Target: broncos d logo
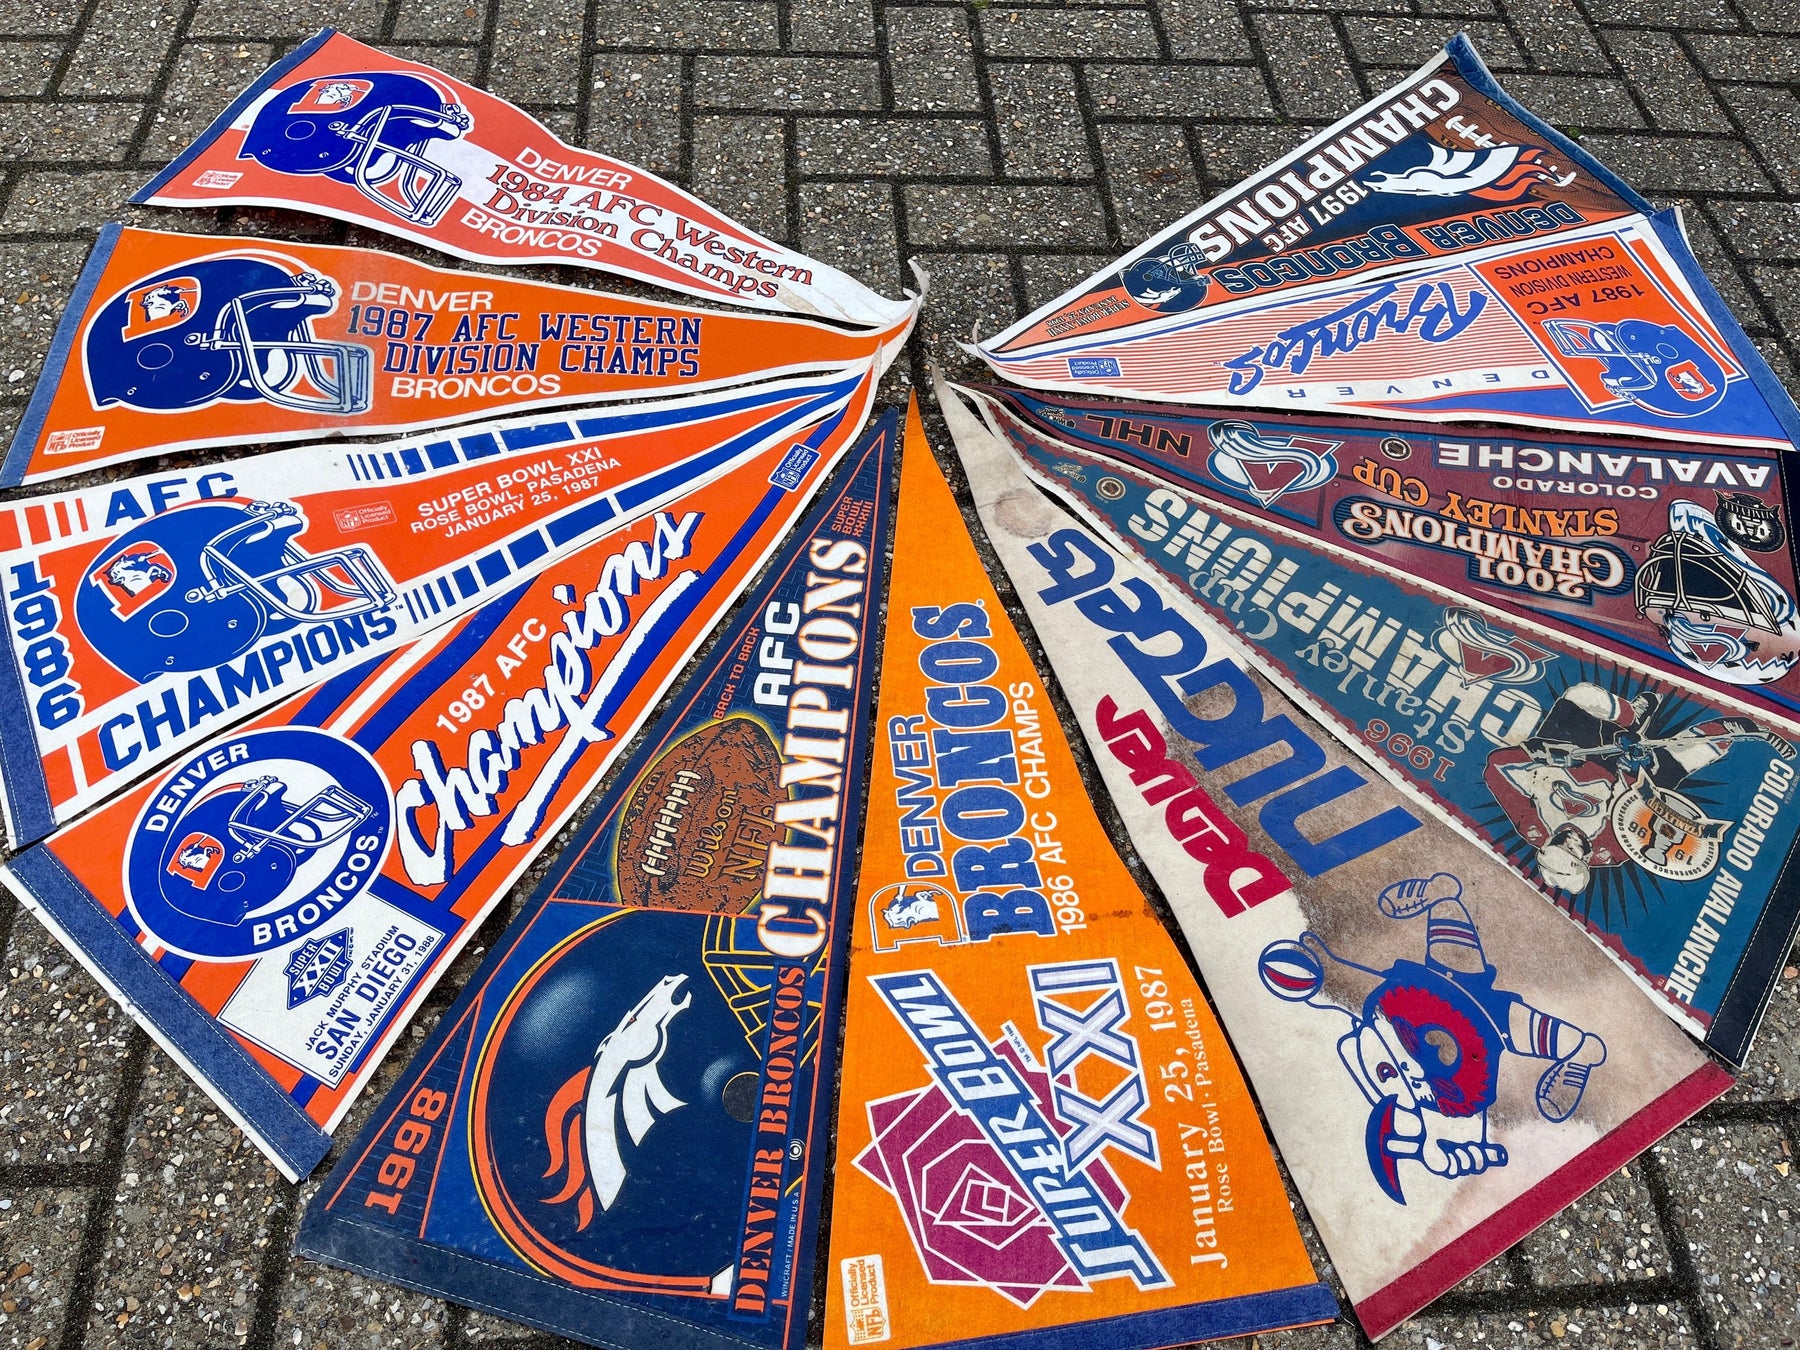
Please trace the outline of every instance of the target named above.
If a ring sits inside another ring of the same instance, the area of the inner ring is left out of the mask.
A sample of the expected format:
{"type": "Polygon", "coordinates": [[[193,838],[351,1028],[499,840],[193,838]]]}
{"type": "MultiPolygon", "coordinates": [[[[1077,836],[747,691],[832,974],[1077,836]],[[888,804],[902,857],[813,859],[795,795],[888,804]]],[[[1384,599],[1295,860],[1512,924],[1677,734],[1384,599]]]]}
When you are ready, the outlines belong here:
{"type": "Polygon", "coordinates": [[[127,552],[114,559],[105,569],[104,575],[107,582],[132,596],[141,595],[156,583],[172,581],[173,574],[168,567],[158,560],[156,550],[145,550],[141,552],[127,552]]]}
{"type": "Polygon", "coordinates": [[[194,844],[183,848],[177,855],[177,864],[184,869],[197,873],[206,873],[213,860],[221,856],[222,851],[219,847],[208,844],[194,844]]]}
{"type": "Polygon", "coordinates": [[[581,1231],[592,1222],[596,1195],[602,1210],[611,1209],[629,1173],[618,1138],[621,1117],[633,1144],[641,1144],[658,1118],[686,1105],[661,1082],[658,1066],[669,1047],[668,1024],[692,1003],[691,993],[675,999],[688,976],[681,974],[663,977],[598,1044],[593,1065],[572,1076],[553,1097],[545,1114],[545,1135],[551,1160],[545,1178],[563,1173],[563,1188],[544,1202],[556,1205],[575,1199],[581,1231]]]}

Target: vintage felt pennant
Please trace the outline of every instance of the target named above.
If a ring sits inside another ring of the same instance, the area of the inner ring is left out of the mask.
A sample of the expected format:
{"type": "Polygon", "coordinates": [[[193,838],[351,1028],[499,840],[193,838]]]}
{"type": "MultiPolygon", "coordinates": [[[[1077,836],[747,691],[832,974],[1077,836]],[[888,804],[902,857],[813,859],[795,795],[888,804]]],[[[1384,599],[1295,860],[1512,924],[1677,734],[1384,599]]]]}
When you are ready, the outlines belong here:
{"type": "Polygon", "coordinates": [[[290,208],[347,220],[475,261],[506,264],[559,263],[610,271],[710,299],[877,327],[904,321],[908,305],[879,296],[849,276],[751,231],[680,188],[629,163],[564,142],[518,107],[428,66],[384,53],[327,28],[269,68],[188,148],[131,199],[136,203],[209,208],[226,202],[290,208]]]}
{"type": "Polygon", "coordinates": [[[1503,864],[1382,779],[1262,676],[1239,665],[1205,616],[1043,497],[1003,443],[942,385],[939,392],[990,539],[1026,607],[1135,845],[1174,908],[1293,1177],[1367,1331],[1380,1336],[1536,1227],[1729,1087],[1730,1076],[1704,1056],[1609,959],[1503,864]]]}
{"type": "Polygon", "coordinates": [[[851,951],[824,1334],[826,1348],[987,1343],[1051,1347],[1096,1334],[1118,1350],[1248,1334],[1335,1317],[1335,1298],[1315,1279],[1244,1081],[1181,952],[1114,852],[1085,792],[1053,706],[979,559],[913,409],[908,425],[851,951]]]}
{"type": "Polygon", "coordinates": [[[391,253],[259,239],[180,235],[106,225],[88,258],[0,474],[0,487],[38,481],[175,449],[277,442],[435,427],[526,408],[687,392],[841,366],[871,357],[912,319],[909,310],[883,330],[849,331],[791,317],[706,310],[525,280],[438,269],[391,253]]]}
{"type": "Polygon", "coordinates": [[[873,396],[874,364],[868,361],[837,372],[614,409],[521,419],[383,445],[301,448],[9,504],[0,509],[0,526],[26,545],[1,557],[12,659],[0,662],[0,739],[8,827],[23,844],[241,717],[471,611],[536,573],[553,558],[641,517],[739,463],[766,460],[763,472],[798,481],[814,462],[855,436],[873,396]]]}
{"type": "Polygon", "coordinates": [[[1393,568],[1377,569],[1216,498],[1202,499],[1066,440],[1039,438],[990,402],[996,426],[1036,479],[1069,502],[1117,548],[1131,555],[1229,630],[1240,651],[1383,772],[1404,783],[1546,891],[1723,1058],[1740,1067],[1800,924],[1800,888],[1792,875],[1800,817],[1793,732],[1668,683],[1567,636],[1471,601],[1467,586],[1433,585],[1393,568]]]}
{"type": "Polygon", "coordinates": [[[1461,35],[1417,73],[973,351],[1016,383],[1177,401],[1387,414],[1432,420],[1514,420],[1544,426],[1776,446],[1800,441],[1800,414],[1701,271],[1674,213],[1659,213],[1600,163],[1503,93],[1461,35]]]}
{"type": "MultiPolygon", "coordinates": [[[[3,880],[292,1180],[307,1174],[325,1153],[333,1129],[432,985],[488,913],[599,780],[694,651],[800,515],[845,442],[837,441],[799,477],[771,483],[766,463],[751,462],[516,585],[443,632],[372,660],[198,747],[165,776],[132,790],[6,862],[3,880]]],[[[898,434],[890,416],[864,444],[872,454],[898,434]]]]}
{"type": "Polygon", "coordinates": [[[995,386],[979,392],[1035,433],[1124,464],[1403,578],[1415,576],[1663,675],[1716,701],[1800,727],[1800,631],[1788,505],[1792,472],[1788,452],[1584,438],[1536,439],[1516,428],[1423,429],[1418,424],[1273,416],[1228,418],[1158,406],[1040,395],[995,386]]]}
{"type": "Polygon", "coordinates": [[[889,419],[794,535],[721,638],[601,797],[596,808],[311,1203],[297,1242],[298,1252],[595,1344],[626,1350],[661,1346],[799,1348],[805,1340],[836,1051],[874,670],[873,641],[883,584],[895,423],[889,419]]]}

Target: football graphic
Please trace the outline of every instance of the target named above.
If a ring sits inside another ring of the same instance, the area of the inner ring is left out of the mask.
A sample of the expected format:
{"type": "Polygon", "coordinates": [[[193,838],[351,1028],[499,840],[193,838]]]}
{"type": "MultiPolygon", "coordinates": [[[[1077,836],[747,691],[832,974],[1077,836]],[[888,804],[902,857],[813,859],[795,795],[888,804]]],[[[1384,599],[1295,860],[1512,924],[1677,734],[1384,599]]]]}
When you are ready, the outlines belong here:
{"type": "Polygon", "coordinates": [[[615,878],[619,900],[626,905],[731,915],[742,913],[761,892],[769,844],[778,836],[773,809],[788,796],[780,785],[781,753],[763,724],[749,716],[735,715],[701,726],[675,742],[642,774],[626,796],[615,847],[615,878]]]}

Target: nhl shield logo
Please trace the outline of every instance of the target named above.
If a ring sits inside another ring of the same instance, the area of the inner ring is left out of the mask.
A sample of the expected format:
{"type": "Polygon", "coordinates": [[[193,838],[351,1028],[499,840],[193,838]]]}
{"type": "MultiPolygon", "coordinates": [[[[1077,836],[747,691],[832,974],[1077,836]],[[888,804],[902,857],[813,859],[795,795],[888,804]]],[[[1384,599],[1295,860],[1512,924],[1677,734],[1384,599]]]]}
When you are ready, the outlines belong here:
{"type": "Polygon", "coordinates": [[[1336,475],[1337,465],[1333,453],[1342,442],[1311,437],[1266,435],[1253,424],[1234,420],[1215,422],[1207,429],[1213,448],[1207,467],[1222,485],[1252,498],[1266,508],[1284,495],[1323,487],[1336,475]]]}
{"type": "Polygon", "coordinates": [[[198,277],[183,275],[163,279],[134,288],[128,292],[125,323],[121,336],[126,339],[142,338],[180,325],[198,310],[201,300],[201,287],[198,277]]]}
{"type": "Polygon", "coordinates": [[[1458,607],[1446,609],[1444,620],[1433,635],[1434,646],[1455,664],[1459,678],[1466,688],[1484,681],[1500,684],[1529,684],[1540,678],[1551,652],[1491,622],[1473,610],[1458,607]]]}
{"type": "Polygon", "coordinates": [[[1785,531],[1776,509],[1749,494],[1718,492],[1714,518],[1723,533],[1736,544],[1751,551],[1762,552],[1777,552],[1785,542],[1785,531]]]}
{"type": "Polygon", "coordinates": [[[287,1007],[293,1009],[314,998],[329,994],[342,983],[348,970],[353,947],[351,930],[346,927],[323,937],[311,938],[296,947],[285,968],[288,984],[287,1007]]]}
{"type": "Polygon", "coordinates": [[[373,83],[366,79],[343,76],[334,76],[313,80],[290,106],[290,111],[300,113],[328,113],[345,111],[355,107],[373,90],[373,83]]]}
{"type": "Polygon", "coordinates": [[[138,610],[154,602],[174,585],[176,568],[173,558],[159,545],[147,541],[134,544],[103,558],[89,573],[88,580],[107,600],[114,614],[121,619],[128,619],[138,610]]]}

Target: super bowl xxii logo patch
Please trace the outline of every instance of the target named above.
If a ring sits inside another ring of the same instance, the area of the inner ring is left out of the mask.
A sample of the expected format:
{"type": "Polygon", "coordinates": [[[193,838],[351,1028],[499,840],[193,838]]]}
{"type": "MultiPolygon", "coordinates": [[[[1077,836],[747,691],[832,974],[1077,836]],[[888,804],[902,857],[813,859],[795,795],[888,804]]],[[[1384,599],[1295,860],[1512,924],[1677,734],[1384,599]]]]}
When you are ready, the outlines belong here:
{"type": "MultiPolygon", "coordinates": [[[[198,752],[169,774],[149,797],[132,828],[123,872],[130,915],[157,944],[195,958],[246,958],[308,936],[313,929],[341,915],[378,874],[393,835],[390,790],[374,761],[358,746],[315,728],[292,727],[248,732],[198,752]]],[[[307,978],[317,983],[328,978],[328,961],[307,978]]]]}
{"type": "Polygon", "coordinates": [[[314,998],[329,994],[342,983],[348,970],[353,948],[351,929],[346,927],[323,937],[308,939],[294,949],[284,971],[288,980],[287,1005],[291,1010],[314,998]]]}
{"type": "Polygon", "coordinates": [[[1210,424],[1208,432],[1213,448],[1207,464],[1210,471],[1226,487],[1248,495],[1265,508],[1287,493],[1321,488],[1335,476],[1338,466],[1332,453],[1342,442],[1315,437],[1266,435],[1250,422],[1225,420],[1210,424]]]}

